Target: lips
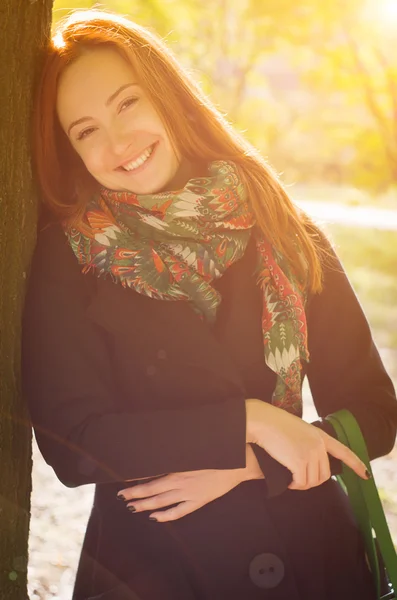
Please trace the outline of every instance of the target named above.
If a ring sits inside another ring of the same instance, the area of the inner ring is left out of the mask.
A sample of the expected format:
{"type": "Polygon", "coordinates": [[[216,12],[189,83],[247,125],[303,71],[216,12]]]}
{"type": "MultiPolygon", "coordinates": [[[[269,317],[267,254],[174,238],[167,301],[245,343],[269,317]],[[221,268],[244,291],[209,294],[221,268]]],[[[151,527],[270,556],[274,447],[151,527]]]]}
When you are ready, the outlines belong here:
{"type": "Polygon", "coordinates": [[[125,172],[124,165],[127,165],[135,161],[140,157],[141,157],[143,153],[152,148],[154,151],[154,149],[158,142],[155,142],[149,146],[144,149],[139,153],[120,164],[115,170],[121,171],[125,172]]]}

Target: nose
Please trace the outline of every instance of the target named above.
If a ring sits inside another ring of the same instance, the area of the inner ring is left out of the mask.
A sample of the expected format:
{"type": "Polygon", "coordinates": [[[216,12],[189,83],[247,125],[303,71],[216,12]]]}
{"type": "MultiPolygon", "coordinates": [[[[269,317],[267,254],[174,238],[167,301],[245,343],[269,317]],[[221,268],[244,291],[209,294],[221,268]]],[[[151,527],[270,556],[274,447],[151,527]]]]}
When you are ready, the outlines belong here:
{"type": "Polygon", "coordinates": [[[108,134],[108,143],[109,151],[114,155],[118,157],[123,157],[126,155],[128,147],[131,143],[131,132],[127,132],[120,127],[114,127],[108,134]]]}

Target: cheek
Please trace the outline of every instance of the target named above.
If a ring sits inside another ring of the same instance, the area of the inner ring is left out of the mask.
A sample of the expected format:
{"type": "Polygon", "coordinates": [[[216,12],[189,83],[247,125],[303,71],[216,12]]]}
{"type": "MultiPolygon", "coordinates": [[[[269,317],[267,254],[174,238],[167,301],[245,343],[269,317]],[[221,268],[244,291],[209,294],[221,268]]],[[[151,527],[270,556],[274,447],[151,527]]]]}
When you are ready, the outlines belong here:
{"type": "Polygon", "coordinates": [[[160,117],[152,109],[148,115],[146,123],[148,131],[152,131],[161,139],[164,146],[173,163],[177,162],[179,163],[180,158],[179,153],[177,149],[173,147],[170,137],[160,117]]]}
{"type": "Polygon", "coordinates": [[[180,165],[181,161],[181,157],[180,153],[177,148],[173,148],[171,141],[169,140],[170,151],[171,155],[171,159],[172,165],[174,170],[177,171],[180,165]]]}
{"type": "Polygon", "coordinates": [[[166,134],[167,138],[167,143],[169,147],[170,154],[172,155],[172,161],[175,165],[179,166],[180,163],[182,158],[181,153],[177,145],[172,143],[172,141],[170,137],[166,134]]]}
{"type": "Polygon", "coordinates": [[[163,130],[161,133],[162,140],[164,145],[164,148],[168,156],[170,161],[173,165],[178,164],[179,164],[180,160],[180,153],[177,148],[174,147],[171,140],[166,131],[163,130]]]}
{"type": "Polygon", "coordinates": [[[81,159],[84,163],[88,171],[93,174],[102,170],[105,166],[103,153],[99,145],[91,145],[93,146],[88,146],[81,151],[79,153],[81,159]]]}

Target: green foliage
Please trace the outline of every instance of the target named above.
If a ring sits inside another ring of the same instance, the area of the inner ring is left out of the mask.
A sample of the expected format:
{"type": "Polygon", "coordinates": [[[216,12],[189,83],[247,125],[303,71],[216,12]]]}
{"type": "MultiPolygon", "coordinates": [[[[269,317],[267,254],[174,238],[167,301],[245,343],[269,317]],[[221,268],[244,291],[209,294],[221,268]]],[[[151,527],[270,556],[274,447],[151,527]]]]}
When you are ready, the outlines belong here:
{"type": "Polygon", "coordinates": [[[380,193],[388,189],[390,185],[390,171],[383,141],[378,131],[366,128],[357,130],[354,142],[355,155],[351,163],[350,170],[351,175],[350,179],[352,183],[358,187],[366,189],[376,193],[380,193]]]}
{"type": "Polygon", "coordinates": [[[162,34],[167,32],[173,21],[170,16],[172,12],[174,0],[140,0],[107,0],[103,2],[97,2],[94,0],[55,0],[53,10],[53,25],[57,25],[58,21],[73,10],[80,9],[94,9],[96,8],[116,12],[128,16],[144,25],[154,28],[158,33],[162,34]]]}

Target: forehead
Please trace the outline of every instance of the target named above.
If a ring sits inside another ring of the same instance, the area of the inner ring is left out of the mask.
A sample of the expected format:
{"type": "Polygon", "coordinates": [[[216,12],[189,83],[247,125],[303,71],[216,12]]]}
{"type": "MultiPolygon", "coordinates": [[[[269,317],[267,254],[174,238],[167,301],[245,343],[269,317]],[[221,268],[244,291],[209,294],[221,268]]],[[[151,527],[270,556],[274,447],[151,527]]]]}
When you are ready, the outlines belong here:
{"type": "Polygon", "coordinates": [[[69,118],[75,117],[77,113],[82,113],[89,108],[94,109],[97,105],[103,107],[107,98],[123,84],[136,82],[136,78],[132,67],[116,48],[104,47],[86,50],[83,54],[66,68],[60,77],[57,90],[57,111],[62,123],[66,115],[69,118]]]}

